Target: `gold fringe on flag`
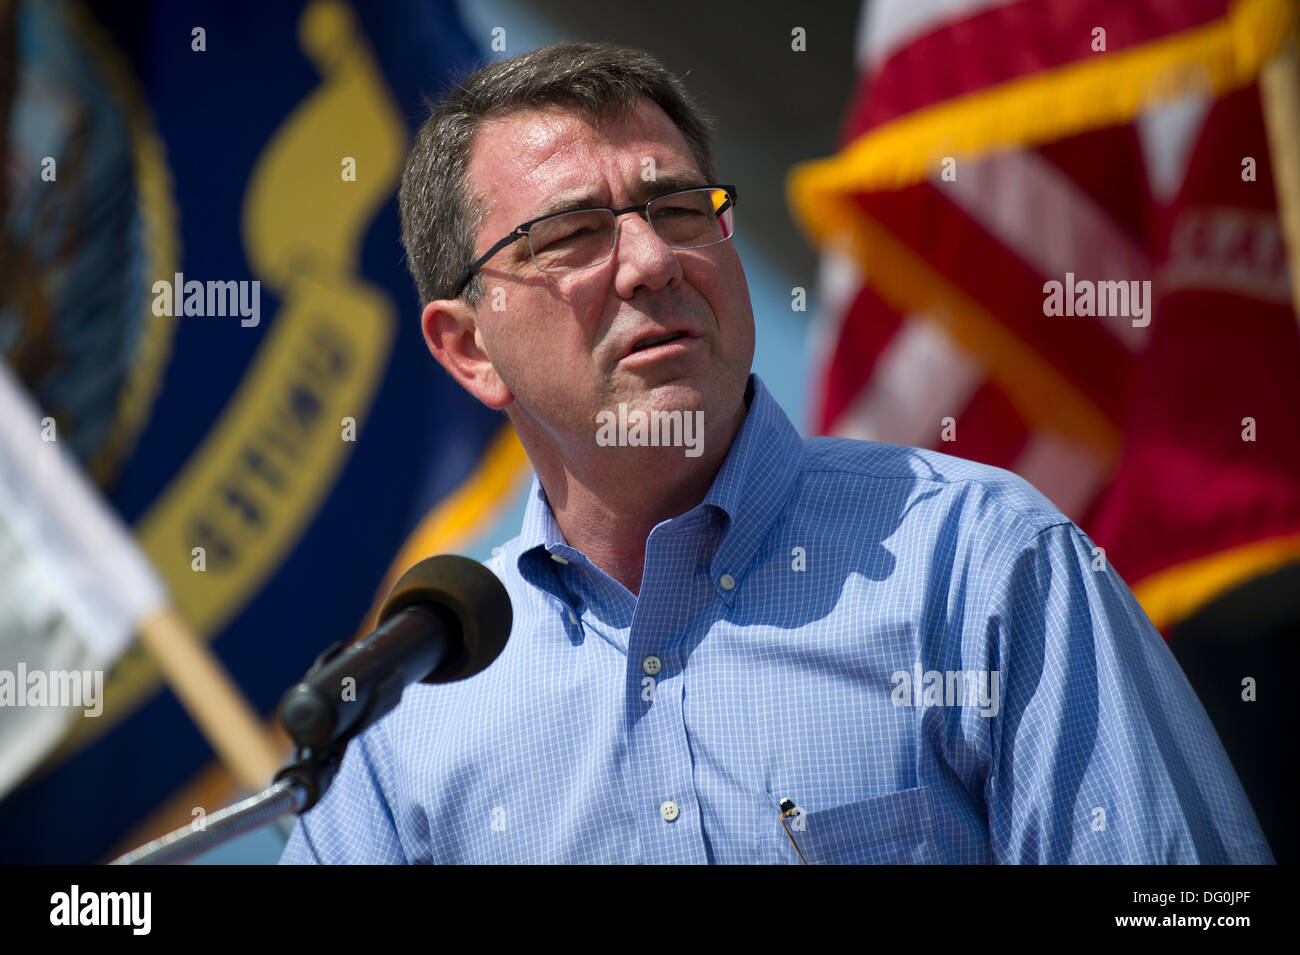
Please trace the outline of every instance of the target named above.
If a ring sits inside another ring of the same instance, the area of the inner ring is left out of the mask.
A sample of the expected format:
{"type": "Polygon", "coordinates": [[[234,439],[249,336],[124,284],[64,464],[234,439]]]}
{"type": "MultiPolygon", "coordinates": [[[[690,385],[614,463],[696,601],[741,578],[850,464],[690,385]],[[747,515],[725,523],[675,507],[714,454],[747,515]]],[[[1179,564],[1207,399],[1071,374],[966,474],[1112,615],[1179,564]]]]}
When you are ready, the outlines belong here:
{"type": "Polygon", "coordinates": [[[825,207],[848,194],[896,189],[915,184],[938,171],[942,158],[971,159],[997,152],[1054,141],[1094,129],[1124,124],[1149,107],[1195,92],[1219,96],[1254,83],[1263,65],[1279,51],[1298,22],[1295,0],[1238,0],[1225,18],[1136,47],[1041,72],[911,112],[863,135],[835,156],[798,165],[790,172],[787,187],[790,205],[801,217],[814,242],[824,241],[840,217],[825,207]]]}

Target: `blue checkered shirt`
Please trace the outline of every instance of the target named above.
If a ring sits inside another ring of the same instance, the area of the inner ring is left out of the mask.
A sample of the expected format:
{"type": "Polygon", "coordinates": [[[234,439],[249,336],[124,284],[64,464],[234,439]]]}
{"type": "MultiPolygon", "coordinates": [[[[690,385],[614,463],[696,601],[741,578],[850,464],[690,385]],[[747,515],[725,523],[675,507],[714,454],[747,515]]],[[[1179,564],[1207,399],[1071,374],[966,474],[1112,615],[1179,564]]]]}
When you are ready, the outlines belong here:
{"type": "Polygon", "coordinates": [[[748,414],[708,494],[698,506],[655,527],[647,538],[642,586],[635,596],[567,544],[535,479],[521,533],[488,562],[509,590],[515,621],[508,647],[490,669],[459,684],[410,687],[396,709],[352,743],[328,794],[295,826],[281,862],[314,862],[304,831],[325,863],[1258,863],[1273,859],[1215,731],[1171,653],[1105,555],[1038,492],[1013,474],[929,451],[833,438],[802,439],[756,376],[751,377],[748,414]]]}

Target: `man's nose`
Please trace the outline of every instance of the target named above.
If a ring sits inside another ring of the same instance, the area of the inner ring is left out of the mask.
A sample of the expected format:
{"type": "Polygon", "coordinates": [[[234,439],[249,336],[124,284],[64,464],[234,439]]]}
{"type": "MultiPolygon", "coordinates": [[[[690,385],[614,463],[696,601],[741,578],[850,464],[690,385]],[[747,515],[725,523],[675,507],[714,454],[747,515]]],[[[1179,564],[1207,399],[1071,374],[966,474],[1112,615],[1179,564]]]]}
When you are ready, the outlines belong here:
{"type": "Polygon", "coordinates": [[[619,218],[615,249],[616,269],[615,284],[620,295],[629,299],[642,285],[656,290],[679,278],[682,271],[676,255],[654,230],[642,214],[629,214],[619,218]]]}

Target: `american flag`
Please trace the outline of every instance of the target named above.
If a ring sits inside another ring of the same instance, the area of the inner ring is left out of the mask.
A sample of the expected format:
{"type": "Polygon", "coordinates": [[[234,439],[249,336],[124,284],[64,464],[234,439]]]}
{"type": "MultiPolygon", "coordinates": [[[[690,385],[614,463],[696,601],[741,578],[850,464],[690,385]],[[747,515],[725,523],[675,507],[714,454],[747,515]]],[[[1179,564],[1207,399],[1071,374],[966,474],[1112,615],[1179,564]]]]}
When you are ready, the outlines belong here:
{"type": "Polygon", "coordinates": [[[1043,491],[1098,542],[1162,630],[1237,583],[1300,557],[1300,353],[1255,76],[1295,24],[1296,8],[1288,2],[1199,0],[879,0],[864,7],[857,47],[859,80],[835,156],[796,167],[789,182],[792,206],[823,253],[814,427],[822,433],[931,448],[1015,471],[1043,491]],[[1054,310],[1048,300],[1055,282],[1072,307],[1076,288],[1098,293],[1088,315],[1054,310]]]}

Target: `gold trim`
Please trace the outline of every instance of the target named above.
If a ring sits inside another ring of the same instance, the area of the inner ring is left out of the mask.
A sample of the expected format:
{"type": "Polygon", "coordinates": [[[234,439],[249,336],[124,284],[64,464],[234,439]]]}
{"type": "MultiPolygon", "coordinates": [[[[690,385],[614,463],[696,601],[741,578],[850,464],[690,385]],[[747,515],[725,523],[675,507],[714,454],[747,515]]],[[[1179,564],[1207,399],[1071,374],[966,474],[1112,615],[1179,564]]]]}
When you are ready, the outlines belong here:
{"type": "Polygon", "coordinates": [[[1163,631],[1192,615],[1219,596],[1250,580],[1300,559],[1300,533],[1249,543],[1181,563],[1148,576],[1132,587],[1133,592],[1157,629],[1163,631]]]}
{"type": "Polygon", "coordinates": [[[905,114],[861,136],[833,157],[798,164],[787,177],[793,204],[817,242],[827,237],[816,233],[810,215],[815,206],[834,194],[898,189],[921,181],[938,169],[942,158],[975,159],[985,154],[1058,140],[1084,131],[1127,123],[1142,110],[1197,90],[1218,95],[1251,84],[1263,64],[1279,50],[1295,27],[1297,18],[1295,0],[1238,0],[1223,19],[1121,52],[1107,53],[936,103],[905,114]]]}

